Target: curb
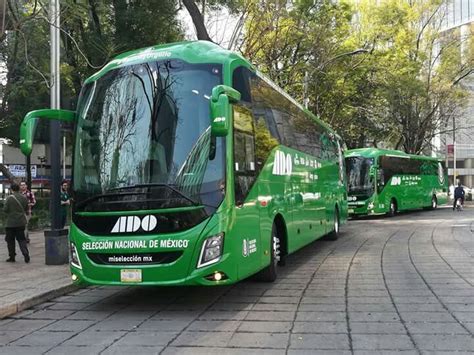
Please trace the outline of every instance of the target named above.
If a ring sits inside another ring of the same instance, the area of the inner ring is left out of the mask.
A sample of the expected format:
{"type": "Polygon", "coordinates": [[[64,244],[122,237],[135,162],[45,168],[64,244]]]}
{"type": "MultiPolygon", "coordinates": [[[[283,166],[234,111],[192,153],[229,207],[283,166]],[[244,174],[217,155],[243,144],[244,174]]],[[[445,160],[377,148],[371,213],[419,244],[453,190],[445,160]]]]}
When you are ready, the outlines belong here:
{"type": "Polygon", "coordinates": [[[0,319],[2,319],[34,306],[65,294],[76,290],[80,288],[80,286],[72,284],[62,286],[56,289],[50,290],[37,295],[35,295],[29,298],[20,300],[17,302],[3,306],[0,306],[0,319]]]}

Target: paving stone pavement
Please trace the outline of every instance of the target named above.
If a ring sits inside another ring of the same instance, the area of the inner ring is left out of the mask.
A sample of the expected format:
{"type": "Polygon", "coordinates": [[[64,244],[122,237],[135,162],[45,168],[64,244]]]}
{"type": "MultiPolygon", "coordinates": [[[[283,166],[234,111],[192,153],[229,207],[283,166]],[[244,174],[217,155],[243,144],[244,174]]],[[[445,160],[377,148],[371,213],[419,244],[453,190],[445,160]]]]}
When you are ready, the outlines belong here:
{"type": "Polygon", "coordinates": [[[288,258],[287,266],[279,269],[279,280],[270,284],[249,280],[231,286],[214,288],[154,287],[147,288],[93,287],[78,290],[0,321],[0,354],[217,354],[474,354],[474,207],[469,207],[459,214],[447,208],[401,214],[393,218],[379,217],[352,220],[344,227],[339,240],[332,242],[320,240],[304,248],[288,258]]]}
{"type": "Polygon", "coordinates": [[[28,246],[31,258],[30,264],[26,264],[19,250],[18,244],[16,247],[17,254],[15,263],[6,263],[5,261],[8,257],[6,244],[3,240],[3,234],[0,243],[0,319],[6,316],[13,314],[49,299],[53,298],[72,290],[76,288],[71,281],[68,265],[45,265],[45,259],[44,236],[43,232],[30,232],[30,238],[31,242],[28,246]]]}

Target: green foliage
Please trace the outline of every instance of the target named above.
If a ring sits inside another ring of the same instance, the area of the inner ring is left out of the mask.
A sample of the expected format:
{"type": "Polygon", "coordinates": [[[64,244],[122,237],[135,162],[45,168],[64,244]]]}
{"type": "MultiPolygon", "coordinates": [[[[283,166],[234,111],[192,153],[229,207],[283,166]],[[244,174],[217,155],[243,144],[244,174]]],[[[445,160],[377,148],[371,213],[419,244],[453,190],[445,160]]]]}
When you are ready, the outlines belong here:
{"type": "MultiPolygon", "coordinates": [[[[138,0],[134,1],[120,0],[63,0],[61,4],[61,99],[63,108],[74,108],[82,84],[85,78],[97,71],[113,57],[122,52],[152,45],[182,40],[184,35],[177,17],[178,7],[178,0],[138,0]]],[[[9,0],[14,6],[15,31],[10,31],[3,42],[0,42],[0,73],[3,61],[6,66],[6,80],[3,84],[0,79],[0,136],[11,138],[14,142],[18,142],[18,125],[28,111],[35,109],[49,107],[49,40],[48,3],[37,2],[30,0],[19,2],[9,0]]]]}
{"type": "Polygon", "coordinates": [[[241,51],[278,84],[301,102],[307,97],[309,109],[331,125],[342,135],[349,147],[358,147],[370,144],[376,145],[382,142],[389,146],[417,154],[430,145],[431,138],[454,115],[458,114],[465,97],[465,91],[458,85],[459,79],[474,69],[473,36],[462,39],[457,31],[440,32],[443,15],[440,6],[441,0],[412,1],[386,0],[380,5],[371,0],[352,1],[306,0],[293,1],[290,7],[286,1],[268,1],[246,0],[248,12],[246,17],[244,42],[241,51]],[[460,50],[463,40],[467,48],[463,63],[460,58],[460,50]]]}

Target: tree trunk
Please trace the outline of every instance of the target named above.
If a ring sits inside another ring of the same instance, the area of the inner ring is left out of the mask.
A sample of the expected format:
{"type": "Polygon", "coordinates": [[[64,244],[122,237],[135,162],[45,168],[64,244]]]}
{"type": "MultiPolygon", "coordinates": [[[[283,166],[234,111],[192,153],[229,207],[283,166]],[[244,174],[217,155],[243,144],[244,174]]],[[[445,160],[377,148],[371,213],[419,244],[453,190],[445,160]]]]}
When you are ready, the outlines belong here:
{"type": "Polygon", "coordinates": [[[199,40],[204,40],[208,41],[213,42],[210,37],[205,26],[203,16],[199,9],[194,0],[183,0],[183,3],[190,15],[192,19],[193,23],[195,27],[197,38],[199,40]]]}

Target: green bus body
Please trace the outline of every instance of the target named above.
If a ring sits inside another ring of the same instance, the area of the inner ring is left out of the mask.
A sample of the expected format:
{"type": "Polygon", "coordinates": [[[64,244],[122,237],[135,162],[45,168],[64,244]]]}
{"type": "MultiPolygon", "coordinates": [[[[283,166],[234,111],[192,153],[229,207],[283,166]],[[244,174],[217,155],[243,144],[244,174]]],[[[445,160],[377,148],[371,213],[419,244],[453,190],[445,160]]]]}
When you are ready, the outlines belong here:
{"type": "Polygon", "coordinates": [[[76,110],[76,137],[73,179],[73,222],[70,228],[71,256],[71,272],[76,283],[104,285],[222,285],[234,283],[260,271],[272,282],[268,274],[276,260],[333,231],[347,219],[347,196],[344,164],[339,137],[333,131],[260,74],[243,58],[211,43],[198,41],[158,46],[126,53],[115,59],[86,81],[76,110]],[[210,96],[221,109],[209,108],[210,96]],[[224,113],[232,95],[231,114],[224,113]]]}
{"type": "Polygon", "coordinates": [[[403,211],[422,208],[435,208],[440,204],[446,204],[448,199],[448,190],[446,170],[441,159],[424,156],[407,154],[401,151],[370,148],[362,148],[345,151],[345,156],[348,184],[348,209],[349,215],[387,214],[393,214],[399,211],[403,211]]]}

